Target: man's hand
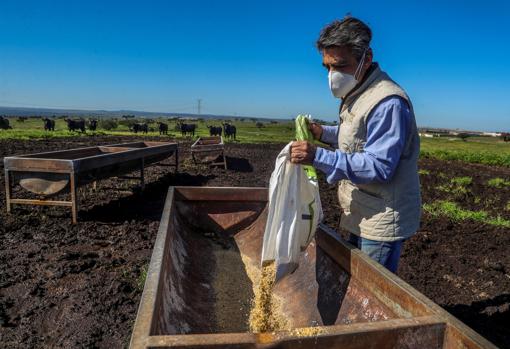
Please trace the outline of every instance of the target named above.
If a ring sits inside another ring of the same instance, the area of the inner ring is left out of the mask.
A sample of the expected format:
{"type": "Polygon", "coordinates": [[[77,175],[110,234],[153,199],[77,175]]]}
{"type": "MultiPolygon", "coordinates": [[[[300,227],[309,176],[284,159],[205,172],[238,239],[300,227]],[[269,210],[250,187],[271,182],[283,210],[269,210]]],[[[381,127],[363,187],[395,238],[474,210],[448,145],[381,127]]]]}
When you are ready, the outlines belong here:
{"type": "Polygon", "coordinates": [[[291,162],[297,164],[312,165],[314,160],[317,147],[314,145],[306,141],[294,141],[291,145],[290,152],[291,150],[291,162]]]}
{"type": "Polygon", "coordinates": [[[315,140],[319,140],[320,141],[323,131],[323,129],[321,125],[313,122],[308,124],[308,128],[311,132],[315,140]]]}

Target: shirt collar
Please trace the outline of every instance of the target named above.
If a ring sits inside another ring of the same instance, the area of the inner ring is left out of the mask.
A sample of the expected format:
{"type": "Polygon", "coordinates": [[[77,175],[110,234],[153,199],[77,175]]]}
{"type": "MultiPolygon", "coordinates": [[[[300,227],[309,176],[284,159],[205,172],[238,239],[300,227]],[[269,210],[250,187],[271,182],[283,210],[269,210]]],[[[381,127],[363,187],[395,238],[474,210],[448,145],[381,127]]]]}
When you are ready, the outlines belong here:
{"type": "MultiPolygon", "coordinates": [[[[381,70],[377,62],[374,62],[367,71],[363,79],[345,98],[343,102],[345,102],[352,99],[360,94],[368,88],[376,78],[379,74],[381,70]]],[[[341,103],[344,104],[346,103],[341,103]]]]}

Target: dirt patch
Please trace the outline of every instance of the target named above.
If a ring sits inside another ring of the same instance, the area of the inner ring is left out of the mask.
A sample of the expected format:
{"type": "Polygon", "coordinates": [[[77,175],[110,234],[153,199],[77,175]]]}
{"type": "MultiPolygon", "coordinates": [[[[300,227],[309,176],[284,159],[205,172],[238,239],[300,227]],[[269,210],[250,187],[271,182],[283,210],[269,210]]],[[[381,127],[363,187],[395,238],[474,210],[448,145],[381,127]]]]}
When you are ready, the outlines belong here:
{"type": "Polygon", "coordinates": [[[446,200],[455,202],[462,208],[475,211],[483,210],[493,217],[500,217],[510,221],[510,186],[504,186],[499,188],[488,184],[491,179],[500,178],[506,181],[510,181],[510,168],[501,168],[484,165],[462,163],[454,161],[440,161],[429,159],[423,159],[420,163],[422,171],[421,178],[423,200],[427,203],[431,203],[438,200],[446,200]]]}
{"type": "MultiPolygon", "coordinates": [[[[506,248],[510,243],[510,233],[509,229],[482,224],[471,221],[455,222],[443,217],[437,218],[425,213],[422,219],[420,232],[410,239],[405,245],[399,270],[399,276],[472,328],[501,348],[510,348],[510,334],[507,327],[510,322],[510,255],[506,248]]],[[[447,200],[455,202],[464,209],[476,211],[484,210],[493,216],[499,215],[509,220],[509,213],[505,209],[510,196],[509,188],[493,188],[486,184],[492,178],[510,178],[510,169],[454,162],[425,159],[420,162],[420,168],[429,172],[421,175],[423,201],[429,203],[439,200],[447,200]],[[463,194],[437,189],[460,177],[471,177],[471,184],[467,185],[467,192],[463,194]]]]}
{"type": "MultiPolygon", "coordinates": [[[[189,151],[190,142],[182,142],[180,150],[180,172],[176,174],[166,167],[152,167],[147,170],[145,192],[138,191],[136,182],[106,180],[99,182],[99,190],[95,192],[88,186],[80,190],[79,224],[71,226],[69,211],[61,208],[35,207],[16,207],[12,215],[6,215],[3,167],[0,163],[0,277],[0,341],[8,348],[122,348],[128,344],[141,294],[140,278],[150,258],[168,186],[172,185],[225,186],[268,186],[275,158],[284,145],[261,145],[227,144],[226,152],[229,169],[193,164],[189,151]]],[[[443,218],[438,219],[424,214],[420,231],[405,245],[399,272],[401,277],[450,312],[502,348],[510,348],[510,336],[507,325],[510,321],[510,255],[507,250],[510,245],[510,232],[506,229],[470,222],[455,223],[443,218]]],[[[510,179],[509,169],[425,159],[420,162],[421,169],[429,171],[428,175],[421,175],[424,201],[429,203],[441,199],[453,200],[466,209],[484,209],[492,215],[510,219],[506,207],[510,198],[509,188],[497,189],[487,186],[487,180],[496,177],[510,179]],[[452,177],[471,176],[470,195],[451,199],[449,193],[436,189],[452,177]]],[[[18,141],[4,140],[0,142],[0,157],[11,155],[129,141],[134,138],[100,137],[38,141],[18,141]]],[[[327,225],[337,228],[340,214],[335,186],[326,184],[323,176],[319,174],[322,204],[327,225]]]]}

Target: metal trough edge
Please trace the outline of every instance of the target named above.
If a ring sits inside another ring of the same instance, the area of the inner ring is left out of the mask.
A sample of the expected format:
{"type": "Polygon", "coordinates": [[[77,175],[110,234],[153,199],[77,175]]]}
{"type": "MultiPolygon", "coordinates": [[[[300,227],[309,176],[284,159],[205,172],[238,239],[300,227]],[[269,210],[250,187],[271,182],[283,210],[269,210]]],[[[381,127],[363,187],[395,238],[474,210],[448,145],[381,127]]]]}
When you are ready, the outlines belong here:
{"type": "Polygon", "coordinates": [[[156,306],[157,286],[161,286],[160,279],[163,269],[162,261],[169,244],[166,241],[169,221],[173,210],[173,205],[177,189],[184,200],[223,200],[256,201],[267,200],[267,188],[212,187],[170,187],[168,192],[149,267],[130,342],[130,348],[134,349],[167,347],[171,348],[199,346],[208,343],[217,348],[268,348],[277,346],[279,348],[306,348],[306,343],[319,337],[333,337],[344,334],[360,335],[360,341],[364,338],[379,338],[381,330],[388,332],[399,331],[408,328],[429,328],[432,333],[441,333],[439,348],[451,349],[455,348],[470,349],[488,348],[497,349],[494,345],[429,299],[404,281],[375,262],[360,251],[341,239],[335,231],[321,223],[316,236],[317,244],[332,258],[384,302],[393,304],[398,312],[398,306],[391,299],[401,299],[414,314],[402,308],[399,312],[407,318],[395,319],[370,323],[360,323],[322,327],[326,331],[315,337],[292,337],[292,331],[285,331],[274,333],[221,333],[161,336],[151,336],[152,318],[152,310],[156,306]],[[349,251],[348,257],[339,253],[339,244],[349,251]],[[253,195],[242,194],[240,189],[252,191],[253,195]],[[217,197],[219,193],[234,195],[217,197]],[[383,279],[385,287],[381,287],[383,279]],[[362,273],[364,277],[358,277],[362,273]],[[203,189],[197,192],[198,188],[203,189]]]}
{"type": "Polygon", "coordinates": [[[379,299],[386,304],[390,303],[395,306],[395,310],[405,316],[409,316],[405,310],[401,308],[399,304],[395,303],[389,295],[394,295],[393,299],[398,299],[408,304],[412,303],[413,310],[417,311],[419,315],[423,316],[428,315],[434,315],[438,317],[447,324],[447,330],[445,338],[445,348],[488,348],[497,349],[497,347],[452,315],[393,273],[371,259],[361,251],[340,238],[334,230],[320,223],[320,229],[326,234],[322,234],[322,243],[318,241],[318,245],[322,248],[335,260],[341,265],[348,268],[353,276],[362,274],[365,276],[356,278],[379,299]],[[350,254],[358,258],[350,258],[350,265],[346,267],[346,262],[339,253],[335,253],[334,245],[327,242],[328,237],[350,250],[350,254]],[[451,346],[454,342],[461,341],[463,347],[451,346]],[[384,288],[381,282],[381,275],[385,279],[384,288]]]}
{"type": "Polygon", "coordinates": [[[156,305],[157,288],[163,269],[162,263],[165,250],[168,225],[172,210],[174,191],[174,187],[170,187],[168,191],[162,216],[149,266],[145,283],[137,313],[136,319],[130,342],[130,348],[146,348],[152,324],[152,313],[149,309],[153,309],[156,305]]]}
{"type": "Polygon", "coordinates": [[[266,348],[280,347],[281,344],[293,348],[300,344],[306,345],[309,341],[319,346],[334,342],[339,345],[358,343],[359,347],[377,340],[381,341],[382,337],[389,337],[395,341],[408,341],[408,338],[402,338],[406,331],[423,329],[432,333],[432,339],[439,348],[447,325],[437,316],[427,316],[409,319],[396,319],[379,322],[329,326],[324,328],[324,332],[310,337],[301,337],[293,331],[285,331],[270,333],[241,333],[186,335],[160,336],[151,336],[147,342],[147,348],[182,348],[198,346],[206,344],[210,347],[227,347],[266,348]]]}

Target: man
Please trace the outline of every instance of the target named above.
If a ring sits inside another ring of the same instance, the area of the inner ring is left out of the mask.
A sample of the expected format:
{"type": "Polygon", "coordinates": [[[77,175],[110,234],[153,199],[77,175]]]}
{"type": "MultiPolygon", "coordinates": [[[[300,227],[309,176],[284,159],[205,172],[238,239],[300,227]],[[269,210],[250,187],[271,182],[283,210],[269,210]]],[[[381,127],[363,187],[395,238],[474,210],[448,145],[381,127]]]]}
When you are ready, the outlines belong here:
{"type": "Polygon", "coordinates": [[[317,46],[322,55],[324,67],[328,70],[329,85],[333,95],[341,100],[339,126],[323,126],[313,123],[309,125],[314,138],[330,144],[338,150],[332,151],[318,147],[305,141],[292,142],[291,151],[291,162],[311,165],[324,172],[329,183],[338,182],[338,198],[343,211],[339,226],[350,233],[349,241],[391,271],[396,272],[403,242],[417,231],[420,222],[421,202],[417,162],[419,154],[419,139],[411,102],[405,91],[388,77],[373,60],[373,54],[370,44],[372,34],[368,26],[356,18],[348,17],[328,25],[321,31],[317,46]]]}

